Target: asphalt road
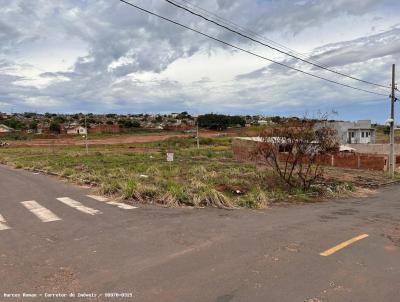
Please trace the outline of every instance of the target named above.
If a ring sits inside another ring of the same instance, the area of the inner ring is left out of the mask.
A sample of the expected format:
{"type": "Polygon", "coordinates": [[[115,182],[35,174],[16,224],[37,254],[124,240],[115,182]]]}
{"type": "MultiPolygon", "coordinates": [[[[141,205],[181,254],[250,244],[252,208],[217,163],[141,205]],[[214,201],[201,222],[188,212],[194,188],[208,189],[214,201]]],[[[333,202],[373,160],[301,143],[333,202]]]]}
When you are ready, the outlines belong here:
{"type": "Polygon", "coordinates": [[[276,207],[264,211],[203,209],[167,209],[156,207],[120,208],[118,204],[108,204],[89,197],[90,190],[64,183],[55,178],[0,166],[0,301],[210,301],[214,302],[249,301],[400,301],[400,186],[389,187],[368,198],[326,202],[317,204],[276,207]],[[363,234],[369,235],[325,257],[319,254],[341,243],[363,234]],[[105,293],[125,293],[133,297],[105,298],[105,293]],[[50,294],[72,294],[77,297],[45,297],[50,294]],[[85,293],[99,296],[90,299],[76,296],[85,293]],[[37,297],[23,298],[23,293],[37,297]]]}

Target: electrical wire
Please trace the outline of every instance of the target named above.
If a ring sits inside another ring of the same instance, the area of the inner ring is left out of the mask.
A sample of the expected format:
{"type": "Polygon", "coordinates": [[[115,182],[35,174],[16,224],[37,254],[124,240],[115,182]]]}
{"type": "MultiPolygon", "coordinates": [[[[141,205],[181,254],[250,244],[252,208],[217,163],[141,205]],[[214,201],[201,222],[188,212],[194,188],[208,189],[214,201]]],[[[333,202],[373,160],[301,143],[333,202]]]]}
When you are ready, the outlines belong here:
{"type": "Polygon", "coordinates": [[[137,9],[141,11],[169,22],[191,31],[218,42],[254,56],[262,59],[293,70],[310,76],[316,78],[332,83],[356,90],[368,93],[387,97],[388,95],[356,87],[340,82],[333,80],[304,71],[277,61],[273,60],[240,47],[212,36],[190,27],[168,18],[155,13],[124,0],[119,0],[119,1],[137,9]]]}
{"type": "MultiPolygon", "coordinates": [[[[256,38],[267,43],[274,45],[278,48],[283,49],[290,53],[294,54],[304,59],[308,59],[310,61],[330,69],[330,65],[322,63],[316,60],[312,60],[307,54],[299,52],[286,46],[263,36],[254,31],[244,27],[234,22],[224,18],[197,5],[186,0],[178,0],[184,3],[189,6],[193,9],[201,11],[207,16],[211,18],[212,17],[218,20],[222,23],[233,27],[240,30],[248,35],[256,38]]],[[[183,5],[185,4],[180,4],[183,5]]],[[[379,88],[382,89],[384,88],[379,88]]]]}
{"type": "Polygon", "coordinates": [[[242,33],[238,31],[211,19],[199,13],[195,12],[188,8],[178,4],[170,0],[164,0],[172,5],[188,12],[205,20],[218,26],[234,33],[252,41],[259,44],[286,55],[306,63],[325,70],[336,74],[342,76],[371,85],[383,88],[390,88],[390,87],[368,81],[349,75],[343,73],[323,66],[317,63],[312,62],[308,60],[292,54],[286,51],[281,50],[276,47],[272,46],[268,44],[253,38],[250,36],[242,33]]]}
{"type": "Polygon", "coordinates": [[[180,0],[180,2],[184,2],[185,3],[189,6],[193,8],[197,9],[201,11],[205,14],[210,17],[213,17],[219,20],[223,23],[235,27],[251,36],[255,37],[261,40],[267,42],[276,46],[289,52],[297,55],[303,58],[307,59],[312,62],[316,62],[321,65],[329,69],[329,65],[325,64],[322,63],[315,60],[308,59],[308,55],[301,53],[284,45],[267,38],[261,35],[256,32],[246,28],[236,23],[226,19],[197,5],[186,0],[180,0]]]}
{"type": "MultiPolygon", "coordinates": [[[[185,0],[172,0],[179,3],[184,6],[185,4],[194,10],[198,10],[202,12],[210,18],[214,18],[218,20],[222,23],[242,31],[248,35],[256,38],[267,43],[274,45],[278,48],[283,49],[290,53],[294,54],[304,59],[327,68],[330,68],[330,66],[321,62],[316,60],[312,60],[309,55],[297,51],[284,45],[272,40],[265,37],[250,29],[244,27],[230,20],[224,18],[189,1],[185,0]]],[[[386,91],[386,89],[379,87],[382,91],[386,91]]],[[[385,88],[391,88],[386,86],[385,86],[385,88]]]]}

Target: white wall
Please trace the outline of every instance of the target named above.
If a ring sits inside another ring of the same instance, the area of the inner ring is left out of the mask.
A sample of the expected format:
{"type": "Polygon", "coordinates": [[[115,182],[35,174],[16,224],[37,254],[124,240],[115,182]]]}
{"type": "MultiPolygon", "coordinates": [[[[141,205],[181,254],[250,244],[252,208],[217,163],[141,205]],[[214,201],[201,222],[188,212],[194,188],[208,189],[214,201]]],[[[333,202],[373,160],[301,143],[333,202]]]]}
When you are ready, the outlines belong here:
{"type": "MultiPolygon", "coordinates": [[[[352,148],[356,149],[356,152],[361,153],[376,154],[380,154],[385,155],[389,154],[389,144],[349,144],[346,146],[350,146],[352,148]]],[[[395,144],[395,153],[400,156],[400,144],[395,144]]]]}

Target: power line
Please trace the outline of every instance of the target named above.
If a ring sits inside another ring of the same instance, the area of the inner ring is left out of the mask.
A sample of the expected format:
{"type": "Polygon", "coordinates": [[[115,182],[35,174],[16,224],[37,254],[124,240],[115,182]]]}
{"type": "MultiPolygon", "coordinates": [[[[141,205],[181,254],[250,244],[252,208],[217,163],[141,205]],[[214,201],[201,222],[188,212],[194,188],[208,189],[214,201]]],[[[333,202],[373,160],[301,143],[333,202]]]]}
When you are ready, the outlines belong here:
{"type": "MultiPolygon", "coordinates": [[[[212,17],[220,21],[221,23],[226,24],[242,31],[249,35],[267,43],[269,43],[281,49],[283,49],[290,53],[294,54],[302,58],[320,65],[326,68],[330,68],[331,67],[327,64],[322,63],[316,60],[312,60],[307,54],[299,52],[295,50],[277,42],[267,38],[250,29],[244,27],[230,20],[224,18],[189,1],[185,0],[179,0],[179,2],[182,2],[193,9],[201,11],[207,16],[211,18],[212,17]]],[[[181,5],[185,4],[180,3],[181,5]]],[[[379,88],[383,90],[385,89],[379,88]]],[[[178,0],[173,0],[176,1],[178,0]]]]}
{"type": "Polygon", "coordinates": [[[209,35],[185,25],[173,20],[133,4],[125,0],[118,0],[137,9],[164,20],[199,34],[206,37],[223,44],[252,55],[257,57],[279,65],[305,74],[316,78],[346,87],[356,90],[361,91],[372,94],[383,96],[388,96],[385,94],[379,93],[360,88],[354,87],[350,85],[332,80],[316,75],[282,63],[257,54],[245,49],[209,35]]]}
{"type": "MultiPolygon", "coordinates": [[[[242,31],[248,35],[256,38],[267,43],[274,45],[278,48],[283,49],[290,53],[294,54],[302,58],[320,65],[326,68],[330,68],[331,67],[327,64],[322,63],[316,60],[312,60],[308,54],[302,53],[295,50],[277,42],[267,38],[250,29],[244,27],[230,20],[224,18],[189,1],[185,0],[179,0],[179,2],[183,2],[188,6],[195,10],[201,11],[207,16],[211,18],[212,17],[218,20],[222,23],[242,31]]],[[[185,5],[183,4],[181,3],[181,5],[185,5]]],[[[384,88],[379,88],[382,89],[384,88]]]]}
{"type": "Polygon", "coordinates": [[[371,85],[384,88],[389,88],[391,87],[371,82],[351,76],[335,70],[325,67],[320,64],[312,62],[308,60],[292,54],[286,51],[281,50],[276,47],[270,45],[266,43],[260,41],[229,27],[211,19],[207,17],[188,8],[178,4],[170,0],[164,0],[174,6],[186,11],[205,20],[234,33],[250,40],[254,42],[274,50],[303,62],[325,70],[336,74],[342,76],[371,85]]]}
{"type": "Polygon", "coordinates": [[[190,27],[168,18],[155,13],[124,0],[119,0],[119,1],[135,8],[139,10],[147,13],[174,24],[191,31],[199,34],[213,40],[241,51],[262,59],[279,65],[313,77],[346,87],[356,90],[361,91],[368,93],[387,97],[388,95],[359,88],[343,83],[310,73],[288,65],[268,58],[250,51],[217,38],[190,27]]]}
{"type": "MultiPolygon", "coordinates": [[[[244,32],[249,35],[267,43],[274,45],[278,48],[283,49],[290,53],[294,54],[304,59],[308,59],[310,61],[330,69],[330,65],[322,63],[316,60],[312,60],[307,54],[299,52],[295,50],[277,42],[267,38],[250,29],[244,27],[230,20],[224,18],[197,5],[186,0],[178,0],[181,2],[186,3],[186,5],[191,7],[192,9],[202,11],[206,16],[215,18],[221,22],[221,23],[226,24],[244,32]]],[[[183,5],[185,4],[180,4],[183,5]]],[[[379,88],[382,89],[384,88],[379,88]]]]}
{"type": "Polygon", "coordinates": [[[226,29],[248,39],[277,51],[301,61],[310,64],[314,66],[337,74],[346,77],[368,84],[384,88],[389,88],[391,87],[371,82],[351,76],[329,68],[325,65],[320,63],[316,63],[311,60],[302,58],[304,56],[293,50],[280,44],[273,41],[265,38],[250,30],[249,30],[219,16],[185,0],[180,0],[186,3],[203,11],[217,18],[218,19],[222,20],[222,23],[227,23],[237,27],[253,36],[261,37],[261,40],[268,40],[272,44],[279,45],[281,48],[289,50],[287,51],[283,51],[277,48],[267,44],[259,41],[247,35],[245,35],[238,31],[221,24],[215,21],[205,17],[199,13],[194,12],[181,4],[177,4],[169,0],[164,0],[167,2],[175,6],[188,12],[216,25],[226,29]],[[289,54],[291,53],[298,54],[296,55],[289,54]]]}
{"type": "Polygon", "coordinates": [[[289,52],[297,55],[303,58],[308,58],[308,60],[312,62],[316,62],[321,65],[327,68],[329,68],[329,66],[318,61],[309,59],[307,55],[299,52],[284,45],[267,38],[263,36],[252,30],[246,28],[236,23],[226,19],[197,5],[186,0],[180,0],[180,2],[184,2],[185,3],[189,6],[193,8],[195,8],[201,11],[207,15],[215,18],[221,22],[237,28],[243,32],[247,33],[249,35],[257,38],[261,40],[261,41],[265,41],[276,46],[289,52]]]}

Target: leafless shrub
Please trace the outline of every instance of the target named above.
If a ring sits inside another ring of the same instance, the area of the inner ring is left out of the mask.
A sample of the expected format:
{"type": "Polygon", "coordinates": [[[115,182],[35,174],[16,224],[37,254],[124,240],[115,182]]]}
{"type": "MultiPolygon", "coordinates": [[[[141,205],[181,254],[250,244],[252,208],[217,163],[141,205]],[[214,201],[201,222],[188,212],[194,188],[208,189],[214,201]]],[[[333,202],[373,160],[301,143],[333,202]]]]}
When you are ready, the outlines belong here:
{"type": "Polygon", "coordinates": [[[290,189],[297,188],[308,190],[313,183],[319,178],[323,176],[323,169],[321,166],[321,156],[338,150],[338,144],[335,130],[327,127],[321,127],[315,128],[315,122],[305,119],[288,119],[280,124],[268,129],[264,130],[261,135],[261,142],[255,152],[257,157],[261,157],[270,165],[280,178],[290,189]]]}

